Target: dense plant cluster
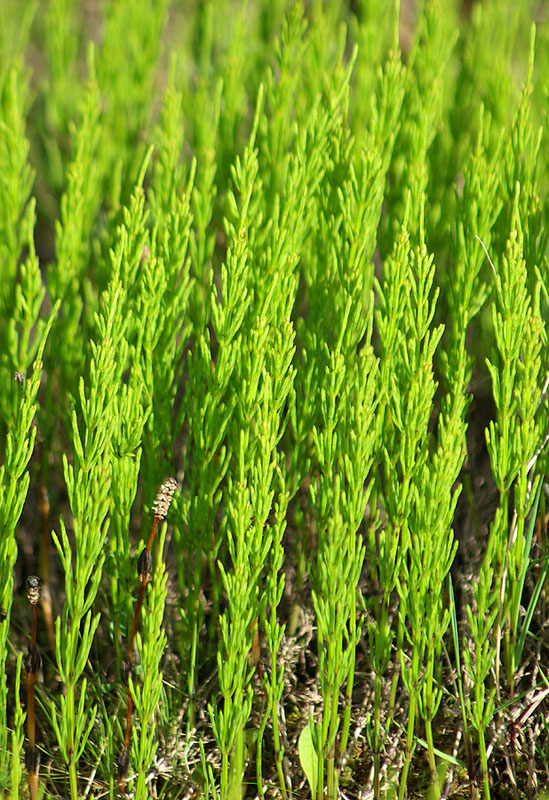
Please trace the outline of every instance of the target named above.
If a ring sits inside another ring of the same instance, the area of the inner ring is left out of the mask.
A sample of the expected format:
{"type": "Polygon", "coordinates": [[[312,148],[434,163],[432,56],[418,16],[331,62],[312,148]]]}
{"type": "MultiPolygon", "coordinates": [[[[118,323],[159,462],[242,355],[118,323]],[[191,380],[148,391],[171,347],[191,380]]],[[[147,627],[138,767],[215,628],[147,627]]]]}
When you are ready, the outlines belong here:
{"type": "Polygon", "coordinates": [[[0,790],[7,797],[240,798],[525,797],[539,794],[549,777],[547,590],[548,312],[549,305],[547,104],[549,33],[543,4],[436,0],[413,3],[271,0],[113,0],[109,2],[2,0],[0,17],[0,790]]]}

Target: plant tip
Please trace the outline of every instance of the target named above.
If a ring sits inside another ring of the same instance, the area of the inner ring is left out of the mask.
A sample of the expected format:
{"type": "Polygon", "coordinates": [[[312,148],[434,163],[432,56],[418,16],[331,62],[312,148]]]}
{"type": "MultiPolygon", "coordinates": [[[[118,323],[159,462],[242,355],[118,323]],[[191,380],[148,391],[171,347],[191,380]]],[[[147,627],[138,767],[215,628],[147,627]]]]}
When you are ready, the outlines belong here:
{"type": "Polygon", "coordinates": [[[160,487],[153,505],[154,516],[161,520],[166,517],[176,489],[178,485],[176,478],[170,478],[160,487]]]}
{"type": "Polygon", "coordinates": [[[30,603],[34,605],[38,603],[40,599],[41,581],[39,577],[35,575],[31,575],[27,578],[26,583],[27,597],[30,603]]]}

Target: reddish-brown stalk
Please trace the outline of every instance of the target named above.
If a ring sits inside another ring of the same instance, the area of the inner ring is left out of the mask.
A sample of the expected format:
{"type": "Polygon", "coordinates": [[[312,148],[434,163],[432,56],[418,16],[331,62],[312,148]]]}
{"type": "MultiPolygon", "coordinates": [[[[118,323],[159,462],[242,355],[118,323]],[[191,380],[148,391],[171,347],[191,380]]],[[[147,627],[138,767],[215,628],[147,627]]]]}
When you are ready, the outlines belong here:
{"type": "Polygon", "coordinates": [[[41,531],[40,564],[40,570],[42,578],[41,599],[41,603],[43,614],[51,650],[55,655],[55,631],[52,612],[51,597],[49,587],[49,564],[50,540],[49,517],[50,507],[47,489],[41,477],[38,504],[42,522],[41,531]]]}
{"type": "Polygon", "coordinates": [[[41,657],[36,643],[37,633],[37,620],[38,604],[40,600],[40,593],[41,581],[37,576],[33,575],[27,578],[27,596],[32,608],[32,624],[30,644],[26,662],[27,684],[27,745],[25,762],[29,777],[29,788],[31,800],[35,800],[38,796],[38,777],[40,757],[36,742],[35,691],[36,677],[41,665],[41,657]]]}
{"type": "Polygon", "coordinates": [[[129,765],[131,749],[131,729],[133,705],[129,683],[130,677],[133,681],[133,657],[134,643],[143,603],[146,588],[152,573],[152,559],[151,552],[159,523],[166,517],[177,486],[177,480],[170,477],[161,487],[156,497],[153,507],[154,518],[147,544],[141,553],[138,560],[138,568],[139,590],[133,617],[128,644],[127,660],[123,665],[123,675],[127,688],[126,723],[124,741],[124,747],[119,758],[118,768],[119,781],[124,782],[129,765]]]}

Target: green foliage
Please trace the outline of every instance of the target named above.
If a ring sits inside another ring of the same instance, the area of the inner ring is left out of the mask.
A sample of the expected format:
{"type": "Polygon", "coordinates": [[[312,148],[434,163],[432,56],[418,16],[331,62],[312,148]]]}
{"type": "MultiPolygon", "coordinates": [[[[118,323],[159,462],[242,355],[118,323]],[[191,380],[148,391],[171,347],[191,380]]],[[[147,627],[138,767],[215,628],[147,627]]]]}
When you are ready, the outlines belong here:
{"type": "Polygon", "coordinates": [[[1,748],[0,765],[2,772],[6,767],[9,753],[8,746],[7,709],[8,687],[5,666],[8,655],[8,641],[14,586],[13,572],[18,550],[15,533],[23,508],[30,482],[28,466],[32,454],[36,433],[33,423],[37,408],[37,397],[42,376],[43,364],[42,359],[47,338],[59,306],[55,306],[43,331],[30,377],[22,374],[13,377],[12,381],[17,384],[18,396],[12,422],[6,435],[4,462],[0,470],[0,608],[2,615],[0,622],[0,656],[2,667],[0,674],[0,744],[1,748]]]}
{"type": "Polygon", "coordinates": [[[317,771],[318,769],[318,762],[315,756],[315,752],[312,741],[311,726],[309,722],[303,729],[299,737],[298,748],[300,763],[303,770],[307,778],[311,792],[312,797],[316,796],[318,781],[317,771]]]}
{"type": "Polygon", "coordinates": [[[133,728],[134,734],[133,748],[136,752],[135,765],[137,776],[135,796],[141,798],[148,797],[146,784],[147,774],[151,768],[158,745],[158,708],[162,698],[162,690],[163,686],[161,664],[162,657],[166,644],[166,635],[162,625],[167,592],[167,573],[161,560],[165,542],[165,525],[158,546],[158,561],[153,578],[153,585],[148,596],[148,602],[143,615],[143,633],[138,642],[138,648],[143,676],[142,683],[131,683],[132,696],[139,724],[133,728]]]}
{"type": "Polygon", "coordinates": [[[38,616],[42,671],[36,692],[43,797],[115,797],[124,790],[138,797],[298,797],[309,789],[315,800],[373,790],[374,797],[496,795],[501,780],[532,796],[543,779],[549,745],[545,627],[548,571],[546,521],[549,177],[543,97],[548,81],[546,22],[533,26],[533,5],[439,0],[416,4],[312,0],[82,3],[56,0],[44,4],[6,0],[0,8],[0,726],[0,791],[10,798],[26,796],[25,713],[20,680],[30,621],[18,590],[29,572],[43,573],[46,629],[38,616]],[[157,487],[172,473],[180,486],[165,525],[157,514],[157,487]],[[48,629],[48,601],[56,620],[48,629]]]}

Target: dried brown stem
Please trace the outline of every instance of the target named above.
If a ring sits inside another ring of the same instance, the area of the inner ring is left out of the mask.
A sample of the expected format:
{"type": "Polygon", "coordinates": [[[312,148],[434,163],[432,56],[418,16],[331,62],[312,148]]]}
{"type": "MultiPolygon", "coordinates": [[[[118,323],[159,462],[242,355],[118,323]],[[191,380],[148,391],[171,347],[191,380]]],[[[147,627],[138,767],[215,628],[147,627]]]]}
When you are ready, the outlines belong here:
{"type": "Polygon", "coordinates": [[[45,484],[41,478],[38,503],[38,507],[41,517],[40,573],[42,578],[41,599],[41,604],[51,652],[55,654],[55,629],[54,625],[50,592],[49,587],[49,555],[51,543],[49,521],[50,507],[48,493],[45,484]]]}
{"type": "Polygon", "coordinates": [[[27,596],[32,607],[32,623],[30,643],[26,662],[27,684],[27,732],[26,767],[29,774],[29,788],[31,800],[35,800],[38,796],[38,777],[40,756],[36,743],[35,689],[36,678],[41,666],[41,657],[36,643],[37,637],[37,616],[41,582],[37,576],[33,575],[27,579],[27,596]]]}

